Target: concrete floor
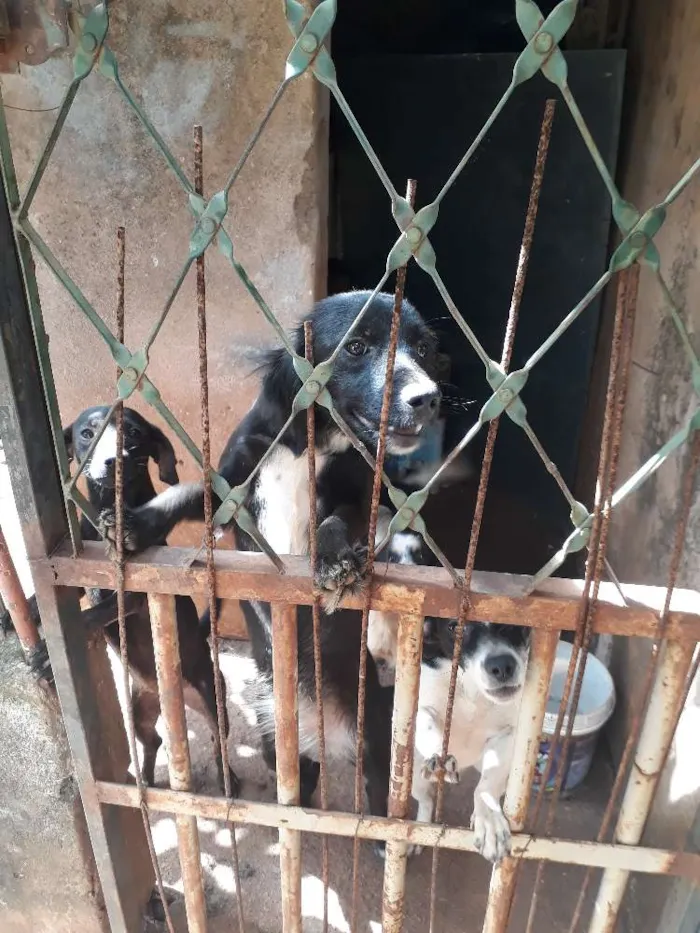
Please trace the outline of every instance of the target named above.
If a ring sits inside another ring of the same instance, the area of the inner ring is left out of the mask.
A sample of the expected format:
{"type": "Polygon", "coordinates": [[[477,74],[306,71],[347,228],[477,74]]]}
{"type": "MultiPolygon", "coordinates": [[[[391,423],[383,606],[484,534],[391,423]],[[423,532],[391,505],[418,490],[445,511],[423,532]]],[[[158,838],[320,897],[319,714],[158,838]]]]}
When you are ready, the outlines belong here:
{"type": "MultiPolygon", "coordinates": [[[[227,684],[231,722],[230,759],[243,783],[242,797],[252,800],[274,801],[274,788],[260,754],[254,716],[246,700],[246,686],[252,671],[245,642],[229,642],[220,659],[227,684]]],[[[277,832],[266,827],[240,827],[237,831],[242,892],[248,933],[279,933],[281,925],[277,832]]],[[[477,855],[445,852],[441,854],[437,891],[437,929],[446,933],[477,933],[481,931],[491,867],[477,855]]],[[[229,831],[213,821],[200,819],[199,824],[210,933],[236,930],[235,891],[231,861],[229,831]]],[[[554,834],[564,837],[590,840],[595,835],[611,783],[611,772],[601,748],[590,776],[574,798],[560,803],[554,834]]],[[[576,867],[547,866],[534,932],[561,933],[566,932],[584,872],[576,867]]],[[[329,929],[335,933],[350,931],[352,879],[352,840],[330,837],[329,929]]],[[[305,933],[321,933],[323,898],[320,838],[308,834],[303,841],[303,912],[305,933]]],[[[428,928],[431,853],[426,851],[408,864],[405,933],[424,933],[428,928]]],[[[359,931],[380,933],[382,866],[368,844],[362,844],[359,931]]],[[[199,792],[219,794],[211,737],[203,720],[195,713],[187,713],[195,784],[199,792]]],[[[0,453],[0,520],[26,591],[33,592],[6,472],[0,453]]],[[[166,886],[176,893],[182,890],[174,819],[155,815],[151,823],[166,886]]],[[[349,763],[329,763],[329,807],[339,811],[352,809],[353,769],[349,763]]],[[[446,789],[446,822],[455,825],[469,824],[473,780],[446,789]]],[[[523,872],[509,933],[524,933],[536,866],[528,863],[523,872]]],[[[161,748],[156,769],[156,781],[163,786],[167,780],[166,755],[161,748]]],[[[172,906],[178,932],[187,930],[180,898],[172,906]]],[[[115,678],[121,692],[121,676],[115,678]]]]}

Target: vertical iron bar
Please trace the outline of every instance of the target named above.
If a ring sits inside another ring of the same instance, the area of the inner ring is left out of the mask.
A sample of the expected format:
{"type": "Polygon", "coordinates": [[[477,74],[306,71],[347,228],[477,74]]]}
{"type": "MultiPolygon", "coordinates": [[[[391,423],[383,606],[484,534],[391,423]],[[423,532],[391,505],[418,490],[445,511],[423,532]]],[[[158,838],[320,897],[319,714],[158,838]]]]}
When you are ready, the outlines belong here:
{"type": "MultiPolygon", "coordinates": [[[[272,653],[274,701],[277,788],[278,803],[286,805],[298,805],[300,800],[299,751],[298,732],[298,671],[297,606],[273,603],[271,607],[273,649],[272,653]]],[[[301,933],[301,832],[280,826],[279,831],[282,913],[282,933],[301,933]]]]}
{"type": "MultiPolygon", "coordinates": [[[[182,681],[181,661],[178,634],[175,596],[151,593],[148,599],[161,710],[165,730],[170,786],[173,791],[192,791],[192,775],[182,681]]],[[[176,819],[179,852],[189,933],[207,933],[206,906],[202,877],[200,847],[196,816],[177,814],[176,819]]]]}
{"type": "Polygon", "coordinates": [[[0,597],[11,618],[13,626],[26,656],[29,657],[42,641],[36,625],[30,615],[28,603],[10,553],[2,528],[0,526],[0,597]]]}
{"type": "MultiPolygon", "coordinates": [[[[394,369],[407,267],[403,265],[397,269],[394,302],[388,346],[385,384],[380,415],[379,429],[368,530],[368,548],[366,574],[368,581],[365,603],[363,608],[358,686],[358,705],[356,747],[356,762],[354,796],[354,811],[361,814],[364,797],[363,767],[368,626],[375,556],[377,520],[386,447],[386,439],[393,388],[394,369]]],[[[353,877],[351,923],[351,933],[358,932],[359,865],[360,840],[356,836],[353,843],[353,877]]],[[[408,179],[406,200],[413,209],[415,200],[416,180],[408,179]]]]}
{"type": "MultiPolygon", "coordinates": [[[[117,400],[108,413],[105,422],[109,421],[114,413],[116,432],[115,488],[115,522],[116,542],[114,559],[116,567],[117,618],[124,699],[126,710],[126,733],[136,782],[140,796],[140,810],[157,886],[169,933],[175,933],[153,840],[138,754],[129,667],[125,609],[125,556],[123,542],[124,512],[123,473],[124,426],[123,421],[123,401],[117,400]]],[[[123,345],[125,334],[125,274],[126,256],[125,227],[119,227],[117,231],[117,251],[118,257],[117,283],[116,336],[123,345]]],[[[116,376],[118,382],[122,372],[118,366],[116,376]]]]}
{"type": "MultiPolygon", "coordinates": [[[[393,717],[388,814],[389,818],[407,818],[413,778],[415,725],[418,704],[423,634],[422,597],[415,611],[402,613],[399,619],[393,717]]],[[[404,842],[387,841],[382,910],[382,933],[401,933],[404,916],[404,901],[406,866],[408,845],[404,842]]]]}
{"type": "MultiPolygon", "coordinates": [[[[618,467],[624,406],[621,402],[626,390],[626,379],[622,378],[621,365],[628,347],[623,346],[623,340],[631,341],[632,331],[624,326],[628,316],[630,269],[620,272],[611,349],[594,512],[586,568],[586,578],[583,590],[576,637],[568,670],[554,735],[550,745],[549,756],[539,791],[533,825],[535,827],[551,772],[565,716],[567,723],[557,767],[555,780],[544,829],[545,836],[551,832],[564,781],[568,772],[569,751],[574,722],[580,698],[592,634],[592,624],[602,577],[612,510],[612,498],[618,467]],[[569,700],[572,683],[573,691],[570,705],[569,700]]],[[[541,861],[538,865],[529,911],[526,933],[533,933],[539,896],[543,881],[545,863],[541,861]]]]}
{"type": "MultiPolygon", "coordinates": [[[[140,816],[99,802],[95,780],[123,782],[128,769],[128,755],[119,705],[104,643],[88,643],[80,623],[80,610],[77,590],[54,586],[53,575],[37,566],[66,538],[68,531],[62,488],[54,457],[53,437],[42,387],[42,375],[4,187],[0,185],[0,432],[29,561],[37,563],[33,572],[36,594],[86,818],[112,933],[128,933],[141,927],[143,910],[150,896],[154,880],[140,816]]],[[[43,379],[51,381],[50,367],[43,379]]]]}
{"type": "MultiPolygon", "coordinates": [[[[679,716],[682,712],[687,684],[680,690],[677,682],[685,679],[692,664],[696,645],[689,645],[686,652],[673,642],[665,643],[664,638],[672,596],[676,585],[686,539],[688,521],[694,494],[696,476],[700,459],[700,434],[696,433],[693,440],[689,462],[685,473],[681,503],[670,564],[666,596],[659,620],[658,638],[652,650],[637,716],[633,718],[608,805],[605,811],[597,839],[603,842],[610,826],[621,788],[635,745],[637,751],[620,812],[614,837],[616,841],[628,844],[638,844],[652,803],[657,784],[672,742],[679,716]],[[676,706],[670,714],[670,735],[665,735],[662,729],[663,716],[668,717],[676,693],[676,706]],[[659,763],[656,768],[646,768],[645,757],[659,763]]],[[[605,872],[599,891],[591,931],[608,929],[603,924],[615,921],[626,885],[627,873],[605,872]]],[[[586,874],[570,927],[571,933],[576,929],[582,912],[583,902],[590,880],[590,869],[586,874]]]]}
{"type": "MultiPolygon", "coordinates": [[[[668,641],[662,650],[660,666],[655,680],[631,773],[620,811],[614,836],[616,844],[638,845],[652,805],[658,781],[675,733],[681,700],[685,693],[686,679],[693,660],[695,644],[668,641]]],[[[622,869],[608,869],[603,873],[588,933],[613,933],[615,928],[630,872],[622,869]]]]}
{"type": "MultiPolygon", "coordinates": [[[[512,769],[509,776],[503,809],[513,833],[523,831],[527,816],[545,712],[548,700],[550,680],[560,635],[559,631],[549,632],[534,629],[532,633],[530,655],[515,738],[512,769]]],[[[506,928],[516,881],[516,859],[508,855],[492,872],[486,913],[482,933],[502,933],[506,928]]]]}
{"type": "MultiPolygon", "coordinates": [[[[196,277],[200,397],[202,444],[202,468],[204,492],[204,509],[206,564],[211,632],[211,648],[214,677],[218,738],[225,795],[229,798],[233,797],[228,755],[225,704],[222,688],[219,651],[219,620],[216,593],[216,576],[214,562],[214,543],[211,462],[207,342],[205,253],[196,258],[196,277]]],[[[236,833],[234,824],[229,824],[239,933],[244,933],[245,925],[236,833]]],[[[194,191],[204,197],[203,148],[203,134],[201,125],[194,125],[194,191]]]]}
{"type": "MultiPolygon", "coordinates": [[[[312,613],[315,685],[320,767],[320,787],[321,807],[324,811],[328,809],[328,788],[323,697],[323,677],[321,644],[320,597],[314,592],[312,613]]],[[[315,403],[307,407],[307,444],[309,499],[309,550],[311,569],[315,571],[317,560],[317,503],[315,441],[315,403]]],[[[329,842],[327,834],[321,837],[322,855],[323,909],[322,933],[327,933],[328,927],[329,851],[329,842]]],[[[312,365],[314,361],[312,324],[307,320],[304,324],[305,357],[312,365]]]]}
{"type": "MultiPolygon", "coordinates": [[[[517,268],[504,337],[501,362],[504,372],[508,371],[513,350],[516,330],[534,234],[556,103],[552,100],[547,100],[544,110],[517,268]]],[[[500,421],[500,417],[491,420],[489,427],[482,465],[465,566],[463,588],[454,646],[441,754],[443,762],[448,752],[458,670],[463,640],[465,622],[469,613],[472,580],[492,462],[500,421]]],[[[435,926],[438,866],[440,853],[438,848],[434,848],[432,857],[429,930],[433,933],[435,926]]],[[[435,810],[435,821],[441,822],[444,803],[444,768],[438,774],[435,810]]]]}

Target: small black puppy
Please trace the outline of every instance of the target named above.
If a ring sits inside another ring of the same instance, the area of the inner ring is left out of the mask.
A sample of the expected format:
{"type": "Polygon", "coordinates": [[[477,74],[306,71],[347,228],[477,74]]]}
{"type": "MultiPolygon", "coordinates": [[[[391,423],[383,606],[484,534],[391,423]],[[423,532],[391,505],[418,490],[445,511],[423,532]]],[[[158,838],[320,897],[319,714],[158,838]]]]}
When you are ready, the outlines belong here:
{"type": "MultiPolygon", "coordinates": [[[[374,298],[358,327],[347,337],[355,317],[371,296],[368,291],[335,295],[318,303],[310,314],[316,362],[324,361],[340,346],[328,387],[338,412],[371,451],[377,447],[394,296],[381,293],[374,298]]],[[[366,538],[372,473],[324,408],[316,407],[318,516],[318,562],[314,578],[327,610],[335,609],[343,592],[362,585],[366,556],[366,538]]],[[[298,414],[255,477],[247,504],[260,531],[279,555],[308,553],[309,507],[305,413],[298,414]]],[[[393,394],[389,416],[387,446],[391,453],[407,453],[419,447],[422,431],[436,418],[441,397],[436,382],[436,340],[413,306],[404,300],[396,356],[393,394]]],[[[277,350],[270,354],[257,401],[226,444],[218,470],[232,487],[245,481],[284,425],[301,384],[286,350],[277,350]]],[[[321,617],[325,715],[329,752],[345,755],[354,752],[360,644],[360,613],[345,610],[321,617]]],[[[367,722],[363,763],[371,813],[386,814],[390,756],[391,690],[382,690],[370,655],[367,672],[367,722]]],[[[203,518],[202,484],[185,484],[166,491],[141,508],[125,510],[125,546],[139,551],[162,539],[179,521],[203,518]]],[[[303,606],[298,609],[299,653],[299,699],[302,803],[308,806],[318,778],[311,611],[303,606]]],[[[263,753],[270,768],[275,764],[273,717],[271,617],[268,603],[241,602],[260,679],[257,710],[263,734],[263,753]]],[[[258,549],[251,538],[236,527],[237,546],[245,551],[258,549]]],[[[297,353],[304,356],[304,332],[301,324],[291,336],[297,353]]],[[[114,539],[114,512],[103,513],[104,535],[114,539]]]]}
{"type": "MultiPolygon", "coordinates": [[[[132,699],[136,733],[144,748],[142,773],[145,783],[153,784],[156,755],[162,741],[156,730],[160,709],[148,604],[145,594],[127,594],[126,631],[130,671],[132,675],[132,699]]],[[[125,507],[132,508],[143,506],[156,495],[148,470],[149,458],[158,464],[160,480],[172,486],[178,483],[174,450],[171,443],[161,430],[132,409],[124,407],[123,484],[125,507]]],[[[221,772],[215,693],[214,670],[206,637],[200,628],[196,608],[190,597],[175,596],[185,703],[205,717],[213,733],[217,750],[217,762],[221,772]]],[[[96,509],[115,508],[115,468],[117,453],[117,430],[113,419],[104,430],[84,470],[89,500],[96,509]]],[[[115,593],[107,590],[92,590],[87,594],[93,607],[82,614],[87,630],[103,630],[107,640],[118,652],[120,644],[115,593]]],[[[82,461],[108,412],[108,406],[97,406],[84,410],[73,423],[64,429],[64,438],[70,460],[82,461]]],[[[85,540],[100,540],[99,534],[83,515],[81,519],[81,534],[85,540]]],[[[34,616],[38,618],[36,600],[33,596],[30,602],[34,616]]],[[[238,790],[238,778],[231,772],[232,786],[238,790]]],[[[225,687],[222,677],[221,690],[225,699],[225,687]]],[[[165,537],[153,543],[166,544],[165,537]]]]}

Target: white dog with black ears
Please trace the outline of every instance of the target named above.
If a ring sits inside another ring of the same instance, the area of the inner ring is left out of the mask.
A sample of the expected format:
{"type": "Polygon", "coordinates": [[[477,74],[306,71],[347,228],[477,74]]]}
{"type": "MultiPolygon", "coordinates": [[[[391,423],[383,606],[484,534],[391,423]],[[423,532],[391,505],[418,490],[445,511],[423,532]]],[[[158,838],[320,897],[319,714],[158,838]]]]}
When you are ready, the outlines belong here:
{"type": "MultiPolygon", "coordinates": [[[[529,633],[528,628],[484,623],[469,623],[465,625],[457,677],[454,706],[445,769],[445,782],[456,783],[465,769],[475,767],[481,775],[475,790],[472,822],[477,850],[488,860],[497,862],[510,852],[510,828],[501,806],[512,761],[514,739],[527,664],[529,633]]],[[[416,728],[412,795],[418,803],[417,821],[432,822],[437,777],[442,750],[452,661],[457,624],[455,620],[428,619],[421,671],[416,728]]]]}
{"type": "MultiPolygon", "coordinates": [[[[445,782],[457,783],[463,771],[473,766],[482,774],[475,791],[472,821],[477,848],[485,858],[496,863],[510,851],[510,828],[501,807],[512,760],[514,739],[527,663],[529,640],[529,628],[485,623],[465,624],[457,678],[454,707],[445,770],[445,782]]],[[[431,823],[442,748],[457,621],[426,617],[415,738],[415,750],[412,794],[418,803],[417,821],[431,823]]],[[[398,624],[398,614],[372,611],[369,618],[368,647],[385,679],[391,679],[395,665],[398,624]]],[[[422,538],[409,530],[393,536],[379,558],[393,563],[420,564],[424,553],[422,538]]],[[[391,513],[382,507],[378,520],[377,541],[381,541],[388,530],[391,513]]],[[[419,852],[421,847],[412,847],[411,853],[419,852]]]]}

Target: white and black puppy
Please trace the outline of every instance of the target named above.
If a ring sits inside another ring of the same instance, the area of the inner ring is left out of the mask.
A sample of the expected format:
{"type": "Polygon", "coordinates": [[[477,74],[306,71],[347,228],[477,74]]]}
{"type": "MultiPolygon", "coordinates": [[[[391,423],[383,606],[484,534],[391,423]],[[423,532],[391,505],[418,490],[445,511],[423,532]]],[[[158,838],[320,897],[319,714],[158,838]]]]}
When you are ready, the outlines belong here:
{"type": "MultiPolygon", "coordinates": [[[[155,727],[161,712],[148,604],[145,594],[126,593],[126,631],[132,688],[131,693],[136,734],[143,747],[143,781],[153,786],[156,757],[162,740],[155,727]]],[[[131,408],[123,407],[123,488],[125,509],[136,509],[155,499],[156,493],[149,472],[149,459],[157,463],[160,480],[172,487],[178,483],[175,453],[171,442],[160,429],[131,408]]],[[[200,625],[195,605],[190,597],[178,595],[175,599],[185,701],[188,707],[204,716],[215,740],[217,763],[223,784],[223,766],[219,752],[215,676],[209,646],[200,625]]],[[[113,415],[101,435],[84,469],[89,501],[96,510],[115,507],[115,470],[118,453],[116,423],[113,415]]],[[[92,589],[87,592],[93,608],[83,611],[81,621],[87,632],[100,631],[117,653],[120,646],[116,592],[92,589]]],[[[64,428],[64,440],[70,461],[84,462],[95,436],[101,428],[109,412],[108,405],[92,406],[80,413],[73,423],[64,428]]],[[[83,540],[96,541],[100,537],[86,517],[81,516],[80,529],[83,540]]],[[[38,624],[40,620],[35,597],[31,597],[30,608],[38,624]]],[[[232,788],[239,789],[238,777],[230,770],[232,788]]],[[[226,690],[222,677],[220,685],[225,700],[226,690]]],[[[154,544],[166,544],[164,535],[154,544]]],[[[225,714],[225,730],[228,735],[228,718],[225,714]]],[[[41,672],[46,676],[45,664],[41,672]]]]}
{"type": "MultiPolygon", "coordinates": [[[[474,766],[481,775],[475,791],[472,821],[477,848],[486,859],[496,862],[510,852],[510,829],[501,807],[512,760],[513,745],[526,669],[529,645],[529,628],[485,623],[470,623],[465,625],[457,679],[448,753],[445,763],[445,780],[455,784],[464,770],[474,766]]],[[[457,624],[455,620],[429,619],[430,634],[429,649],[423,655],[415,736],[414,772],[412,794],[418,803],[417,821],[432,822],[437,775],[442,748],[452,662],[457,624]]]]}

